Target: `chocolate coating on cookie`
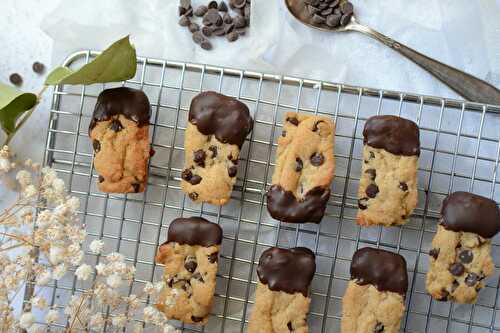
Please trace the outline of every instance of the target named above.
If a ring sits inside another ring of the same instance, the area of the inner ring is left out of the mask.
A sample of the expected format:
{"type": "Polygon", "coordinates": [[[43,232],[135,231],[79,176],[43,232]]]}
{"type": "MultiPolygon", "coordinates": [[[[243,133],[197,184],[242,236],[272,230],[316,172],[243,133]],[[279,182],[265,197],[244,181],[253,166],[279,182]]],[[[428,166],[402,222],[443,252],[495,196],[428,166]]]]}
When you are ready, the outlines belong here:
{"type": "Polygon", "coordinates": [[[192,99],[189,114],[189,120],[203,135],[214,135],[220,142],[225,143],[234,144],[241,148],[247,136],[251,131],[253,127],[253,120],[250,115],[248,107],[241,102],[231,97],[208,91],[210,92],[203,92],[192,99]]]}
{"type": "Polygon", "coordinates": [[[284,249],[273,247],[263,252],[260,258],[257,272],[260,282],[267,285],[270,290],[275,291],[282,291],[291,294],[298,292],[302,293],[307,298],[309,286],[316,270],[315,257],[314,253],[310,250],[304,247],[300,247],[289,249],[284,249]]]}
{"type": "Polygon", "coordinates": [[[111,119],[114,116],[122,115],[138,124],[138,126],[142,126],[149,125],[151,114],[151,107],[147,96],[143,91],[126,87],[120,87],[103,90],[98,97],[91,122],[89,128],[89,132],[95,127],[97,122],[111,119]]]}
{"type": "Polygon", "coordinates": [[[500,230],[500,212],[498,206],[495,201],[481,196],[466,192],[455,192],[448,196],[443,202],[441,212],[442,218],[441,223],[445,229],[460,232],[469,232],[477,234],[484,238],[493,238],[500,230]]]}
{"type": "Polygon", "coordinates": [[[384,149],[389,152],[396,155],[403,155],[407,156],[420,155],[420,151],[419,128],[414,122],[400,117],[388,115],[376,116],[369,118],[366,122],[363,133],[364,137],[364,143],[372,147],[380,149],[384,149]]]}
{"type": "Polygon", "coordinates": [[[330,194],[330,190],[319,187],[314,188],[307,192],[303,199],[299,200],[296,198],[293,192],[287,191],[279,185],[272,185],[267,193],[267,207],[269,212],[272,217],[278,220],[290,223],[304,223],[308,222],[313,223],[319,223],[323,217],[330,194]]]}
{"type": "Polygon", "coordinates": [[[191,245],[197,245],[206,247],[220,245],[222,240],[222,229],[218,224],[212,223],[201,217],[191,217],[189,218],[177,218],[171,223],[168,232],[168,238],[167,243],[175,242],[175,243],[191,245]]]}
{"type": "Polygon", "coordinates": [[[392,252],[367,247],[356,251],[353,257],[350,269],[351,278],[356,280],[356,283],[360,285],[373,284],[380,292],[387,291],[398,293],[404,296],[408,288],[408,280],[406,262],[404,258],[400,255],[392,252]]]}

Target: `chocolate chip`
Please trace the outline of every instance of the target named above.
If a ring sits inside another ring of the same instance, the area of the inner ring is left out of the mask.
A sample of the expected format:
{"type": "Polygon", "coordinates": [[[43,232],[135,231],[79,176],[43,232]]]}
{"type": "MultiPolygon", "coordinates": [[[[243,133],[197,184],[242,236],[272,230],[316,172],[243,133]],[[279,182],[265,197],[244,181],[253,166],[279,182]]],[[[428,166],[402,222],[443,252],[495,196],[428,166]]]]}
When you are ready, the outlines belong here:
{"type": "Polygon", "coordinates": [[[104,182],[104,177],[100,175],[98,177],[99,184],[100,183],[104,182]]]}
{"type": "Polygon", "coordinates": [[[214,25],[217,26],[221,26],[223,22],[222,18],[217,9],[209,8],[207,12],[203,17],[203,24],[206,25],[210,26],[214,25]]]}
{"type": "Polygon", "coordinates": [[[110,129],[114,131],[115,132],[121,132],[119,131],[123,130],[123,126],[119,120],[117,119],[113,119],[110,125],[110,129]]]}
{"type": "Polygon", "coordinates": [[[336,0],[332,1],[329,5],[329,7],[334,8],[335,8],[340,4],[340,0],[336,0]]]}
{"type": "Polygon", "coordinates": [[[42,74],[44,72],[45,68],[44,64],[43,64],[39,62],[34,62],[32,66],[33,71],[38,74],[42,74]]]}
{"type": "Polygon", "coordinates": [[[194,9],[194,15],[198,17],[201,17],[205,15],[208,10],[208,7],[204,5],[200,5],[202,6],[197,7],[195,11],[194,9]]]}
{"type": "Polygon", "coordinates": [[[291,322],[288,322],[287,325],[288,330],[291,332],[293,332],[293,327],[291,322]]]}
{"type": "Polygon", "coordinates": [[[375,156],[374,152],[370,151],[369,153],[369,157],[370,159],[374,159],[375,157],[375,156]]]}
{"type": "Polygon", "coordinates": [[[203,178],[198,175],[193,175],[189,181],[191,185],[196,185],[200,183],[202,179],[203,178]]]}
{"type": "Polygon", "coordinates": [[[92,141],[94,151],[97,153],[101,150],[101,146],[99,141],[97,140],[93,140],[93,143],[92,141]]]}
{"type": "Polygon", "coordinates": [[[478,282],[480,278],[479,277],[476,273],[470,272],[467,276],[465,280],[465,282],[467,286],[472,287],[478,282]]]}
{"type": "Polygon", "coordinates": [[[191,33],[193,33],[199,31],[200,29],[199,25],[196,23],[191,23],[188,28],[191,33]]]}
{"type": "Polygon", "coordinates": [[[201,32],[199,31],[195,31],[192,36],[192,38],[195,44],[201,44],[205,39],[205,38],[201,32]]]}
{"type": "Polygon", "coordinates": [[[298,156],[296,159],[296,165],[295,170],[296,172],[300,172],[303,168],[303,162],[298,156]]]}
{"type": "Polygon", "coordinates": [[[197,273],[193,274],[192,278],[193,278],[197,280],[202,283],[204,283],[204,280],[202,276],[199,272],[195,272],[197,273]]]}
{"type": "Polygon", "coordinates": [[[433,250],[432,248],[429,252],[429,255],[433,257],[435,259],[437,259],[438,255],[439,257],[440,249],[433,248],[433,250]]]}
{"type": "Polygon", "coordinates": [[[289,122],[294,125],[297,126],[299,125],[299,122],[297,118],[293,117],[287,117],[286,121],[289,122]]]}
{"type": "Polygon", "coordinates": [[[191,22],[189,18],[187,16],[183,15],[179,20],[178,23],[179,25],[185,27],[189,26],[191,22]]]}
{"type": "Polygon", "coordinates": [[[201,149],[194,152],[194,156],[193,159],[195,163],[201,167],[205,167],[205,164],[206,154],[204,150],[201,149]]]}
{"type": "Polygon", "coordinates": [[[174,283],[173,278],[169,278],[167,281],[167,284],[169,288],[172,288],[174,283]]]}
{"type": "Polygon", "coordinates": [[[340,6],[340,10],[341,10],[343,14],[352,14],[354,10],[352,3],[351,3],[347,1],[347,2],[342,3],[340,6]]]}
{"type": "Polygon", "coordinates": [[[196,270],[197,266],[196,258],[192,256],[188,256],[184,264],[185,269],[189,272],[192,273],[196,270]]]}
{"type": "Polygon", "coordinates": [[[229,24],[233,23],[233,20],[230,14],[229,13],[225,13],[223,16],[223,21],[225,24],[229,24]]]}
{"type": "Polygon", "coordinates": [[[225,28],[223,27],[219,27],[217,28],[216,28],[212,30],[214,35],[217,36],[224,36],[225,34],[225,28]]]}
{"type": "Polygon", "coordinates": [[[211,37],[212,35],[212,28],[211,28],[207,26],[203,26],[201,30],[202,34],[206,37],[211,37]]]}
{"type": "Polygon", "coordinates": [[[318,14],[314,14],[311,20],[313,24],[322,24],[326,23],[326,19],[322,16],[318,14]]]}
{"type": "Polygon", "coordinates": [[[178,9],[178,15],[181,16],[185,15],[187,11],[187,9],[183,7],[179,6],[178,9]]]}
{"type": "Polygon", "coordinates": [[[218,6],[218,10],[222,12],[226,12],[228,11],[228,7],[226,3],[224,2],[226,1],[221,1],[218,6]]]}
{"type": "Polygon", "coordinates": [[[134,192],[135,193],[139,193],[140,189],[140,184],[136,183],[132,184],[132,185],[134,192]]]}
{"type": "Polygon", "coordinates": [[[179,2],[180,7],[184,7],[183,8],[187,9],[191,7],[191,0],[180,0],[180,4],[179,2]]]}
{"type": "Polygon", "coordinates": [[[313,16],[319,12],[320,10],[320,9],[315,7],[311,5],[307,5],[306,9],[307,9],[309,16],[313,16]]]}
{"type": "Polygon", "coordinates": [[[210,254],[208,257],[209,262],[212,263],[216,263],[218,260],[218,252],[217,252],[210,254]]]}
{"type": "Polygon", "coordinates": [[[459,286],[459,282],[456,280],[454,280],[451,287],[451,292],[453,293],[459,286]]]}
{"type": "Polygon", "coordinates": [[[323,154],[319,153],[314,153],[310,158],[311,163],[312,165],[317,167],[321,166],[324,162],[324,158],[323,154]]]}
{"type": "Polygon", "coordinates": [[[448,301],[449,297],[449,292],[444,289],[441,291],[442,295],[439,299],[436,300],[439,301],[443,302],[448,301]]]}
{"type": "Polygon", "coordinates": [[[186,169],[182,171],[181,177],[182,179],[189,182],[191,179],[193,175],[191,170],[187,169],[186,169]]]}
{"type": "Polygon", "coordinates": [[[319,126],[318,125],[323,122],[322,120],[320,121],[318,121],[314,123],[312,130],[313,132],[317,132],[319,130],[319,126]]]}
{"type": "Polygon", "coordinates": [[[245,28],[247,24],[245,18],[242,16],[236,16],[233,20],[234,23],[236,28],[245,28]]]}
{"type": "Polygon", "coordinates": [[[149,154],[151,158],[152,157],[156,154],[156,152],[151,146],[149,154]]]}
{"type": "Polygon", "coordinates": [[[237,175],[238,168],[236,166],[232,166],[228,168],[228,173],[229,177],[233,178],[234,177],[237,175]]]}
{"type": "Polygon", "coordinates": [[[464,250],[459,253],[459,258],[462,263],[468,264],[472,262],[473,260],[473,252],[469,250],[464,250]]]}
{"type": "Polygon", "coordinates": [[[332,14],[328,16],[326,20],[326,24],[330,27],[334,28],[339,26],[342,16],[339,14],[332,14]]]}
{"type": "Polygon", "coordinates": [[[366,210],[368,208],[367,205],[368,198],[362,198],[358,200],[358,208],[362,210],[366,210]]]}
{"type": "Polygon", "coordinates": [[[209,152],[210,150],[212,154],[211,158],[213,158],[217,157],[217,153],[218,151],[216,146],[211,146],[208,148],[209,152]]]}
{"type": "Polygon", "coordinates": [[[450,273],[454,275],[454,276],[458,276],[462,275],[465,271],[465,267],[460,263],[453,263],[449,268],[450,273]]]}
{"type": "Polygon", "coordinates": [[[399,183],[399,187],[402,191],[406,191],[404,192],[408,191],[408,187],[407,183],[403,182],[401,182],[399,183]]]}
{"type": "Polygon", "coordinates": [[[345,26],[349,24],[353,15],[351,12],[350,14],[346,14],[342,15],[341,20],[340,22],[341,26],[345,26]]]}
{"type": "Polygon", "coordinates": [[[244,8],[247,2],[247,0],[231,0],[230,5],[231,5],[235,8],[242,9],[240,8],[244,8]]]}
{"type": "Polygon", "coordinates": [[[384,332],[385,327],[384,326],[381,322],[377,322],[377,323],[373,330],[374,333],[380,333],[384,332]]]}
{"type": "Polygon", "coordinates": [[[22,85],[23,81],[23,79],[21,75],[17,73],[14,73],[9,76],[9,78],[10,82],[14,85],[18,86],[22,85]]]}
{"type": "Polygon", "coordinates": [[[211,9],[218,9],[218,5],[217,1],[210,1],[208,5],[208,8],[211,9]]]}
{"type": "Polygon", "coordinates": [[[374,169],[368,169],[364,172],[369,175],[372,181],[373,179],[373,182],[376,178],[376,170],[374,169]]]}
{"type": "Polygon", "coordinates": [[[281,135],[282,137],[286,137],[286,132],[287,131],[283,130],[281,135]]]}
{"type": "Polygon", "coordinates": [[[194,192],[190,192],[192,193],[188,193],[190,194],[188,195],[190,199],[194,201],[197,200],[199,195],[197,194],[199,193],[194,192]]]}
{"type": "Polygon", "coordinates": [[[321,14],[323,17],[331,15],[333,12],[333,8],[329,7],[327,7],[327,8],[321,11],[321,14]]]}
{"type": "Polygon", "coordinates": [[[367,186],[366,191],[365,191],[367,196],[370,198],[375,198],[378,193],[379,193],[379,189],[377,185],[373,184],[371,184],[367,186]]]}
{"type": "Polygon", "coordinates": [[[237,40],[238,40],[239,36],[239,33],[235,31],[231,31],[233,32],[228,33],[226,37],[229,42],[233,42],[237,40]]]}
{"type": "Polygon", "coordinates": [[[210,41],[206,40],[204,40],[200,45],[202,49],[206,50],[210,50],[212,49],[212,45],[210,41]]]}
{"type": "Polygon", "coordinates": [[[191,316],[191,320],[194,322],[199,322],[203,321],[203,317],[201,317],[191,316]]]}

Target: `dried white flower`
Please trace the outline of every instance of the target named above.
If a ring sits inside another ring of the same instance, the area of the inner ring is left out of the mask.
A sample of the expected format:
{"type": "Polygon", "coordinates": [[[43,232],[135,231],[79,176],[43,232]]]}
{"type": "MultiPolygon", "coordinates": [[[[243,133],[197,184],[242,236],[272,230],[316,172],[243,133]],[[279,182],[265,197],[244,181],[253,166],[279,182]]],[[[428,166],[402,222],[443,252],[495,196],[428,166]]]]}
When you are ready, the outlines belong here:
{"type": "Polygon", "coordinates": [[[63,180],[59,178],[57,178],[53,180],[51,184],[53,188],[56,192],[61,192],[65,191],[65,184],[63,180]]]}
{"type": "Polygon", "coordinates": [[[17,173],[16,178],[16,179],[20,185],[23,189],[32,184],[32,180],[31,173],[25,170],[21,170],[17,173]]]}
{"type": "Polygon", "coordinates": [[[118,315],[113,317],[111,321],[113,326],[120,328],[124,327],[127,323],[127,319],[124,314],[120,314],[118,315]]]}
{"type": "Polygon", "coordinates": [[[48,305],[47,301],[45,298],[41,297],[33,297],[32,296],[31,301],[32,306],[37,307],[35,308],[43,309],[47,307],[48,305]]]}
{"type": "Polygon", "coordinates": [[[60,263],[64,260],[65,253],[65,249],[61,247],[55,246],[51,246],[49,252],[49,262],[50,260],[51,264],[56,265],[60,263]]]}
{"type": "Polygon", "coordinates": [[[92,315],[90,319],[89,325],[92,330],[99,331],[104,327],[105,321],[101,313],[97,313],[93,315],[92,315]]]}
{"type": "Polygon", "coordinates": [[[31,198],[37,195],[38,192],[35,186],[33,185],[29,185],[25,187],[22,193],[22,195],[26,198],[31,198]]]}
{"type": "Polygon", "coordinates": [[[55,267],[52,273],[52,277],[56,280],[60,280],[66,273],[67,272],[67,268],[65,264],[64,263],[55,267]]]}
{"type": "Polygon", "coordinates": [[[150,281],[146,282],[144,287],[143,290],[147,295],[151,295],[154,291],[154,286],[150,281]]]}
{"type": "Polygon", "coordinates": [[[59,314],[57,310],[53,309],[52,309],[48,311],[45,317],[45,320],[47,324],[51,324],[56,322],[58,320],[59,314]]]}
{"type": "Polygon", "coordinates": [[[110,275],[109,275],[106,280],[107,285],[111,287],[112,288],[116,288],[120,287],[123,282],[122,278],[118,275],[118,274],[114,273],[110,275]]]}
{"type": "Polygon", "coordinates": [[[143,318],[146,323],[150,323],[154,325],[158,326],[162,325],[165,321],[165,317],[163,313],[159,312],[157,309],[152,306],[148,306],[144,308],[143,313],[143,318]]]}
{"type": "Polygon", "coordinates": [[[144,327],[143,329],[143,324],[139,323],[135,324],[133,329],[132,332],[133,333],[143,333],[144,327]]]}
{"type": "Polygon", "coordinates": [[[98,275],[107,275],[107,266],[105,264],[101,263],[100,263],[95,266],[95,270],[96,269],[98,275]]]}
{"type": "Polygon", "coordinates": [[[50,272],[45,270],[43,271],[37,275],[36,280],[36,284],[40,286],[44,286],[48,284],[52,279],[52,276],[50,272]]]}
{"type": "Polygon", "coordinates": [[[134,310],[138,308],[140,304],[139,298],[134,294],[132,294],[127,298],[127,302],[130,309],[134,310]]]}
{"type": "Polygon", "coordinates": [[[92,273],[92,269],[90,265],[86,264],[82,264],[76,269],[75,274],[77,278],[78,279],[84,281],[89,279],[92,273]]]}
{"type": "Polygon", "coordinates": [[[20,316],[19,321],[19,326],[24,329],[29,329],[33,324],[35,320],[35,319],[34,315],[30,312],[25,312],[20,316]]]}
{"type": "Polygon", "coordinates": [[[91,252],[97,255],[101,253],[104,247],[104,241],[96,239],[97,240],[94,240],[90,243],[89,248],[91,252]]]}
{"type": "Polygon", "coordinates": [[[124,262],[125,258],[122,254],[115,252],[108,254],[107,258],[107,261],[111,263],[112,262],[124,262]]]}

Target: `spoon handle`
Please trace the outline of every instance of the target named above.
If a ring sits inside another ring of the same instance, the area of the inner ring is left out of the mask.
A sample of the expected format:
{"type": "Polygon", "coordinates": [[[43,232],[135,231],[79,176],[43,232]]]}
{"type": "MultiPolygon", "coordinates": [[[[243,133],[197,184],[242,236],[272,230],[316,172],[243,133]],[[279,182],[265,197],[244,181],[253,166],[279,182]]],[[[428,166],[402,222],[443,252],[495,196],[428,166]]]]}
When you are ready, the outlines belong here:
{"type": "Polygon", "coordinates": [[[347,29],[363,33],[379,41],[398,52],[418,65],[433,75],[449,87],[467,100],[474,102],[496,105],[500,105],[500,91],[492,85],[488,83],[462,71],[442,63],[427,56],[378,32],[373,29],[358,23],[351,23],[347,29]]]}

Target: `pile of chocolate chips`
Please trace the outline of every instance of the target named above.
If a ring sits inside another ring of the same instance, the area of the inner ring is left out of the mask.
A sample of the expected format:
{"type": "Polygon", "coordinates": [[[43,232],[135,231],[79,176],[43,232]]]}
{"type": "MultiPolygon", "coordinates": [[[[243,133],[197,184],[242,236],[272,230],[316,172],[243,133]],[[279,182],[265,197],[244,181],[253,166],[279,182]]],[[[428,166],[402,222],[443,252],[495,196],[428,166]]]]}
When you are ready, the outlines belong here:
{"type": "Polygon", "coordinates": [[[233,42],[246,33],[246,28],[250,25],[251,0],[229,0],[229,7],[224,0],[219,2],[215,1],[211,1],[206,5],[202,5],[194,9],[191,4],[191,0],[180,0],[179,9],[179,17],[180,15],[179,25],[186,27],[190,30],[194,42],[206,50],[212,50],[212,44],[208,38],[215,36],[225,36],[229,42],[233,42]],[[193,21],[195,17],[202,18],[202,27],[193,21]],[[231,17],[230,8],[235,15],[231,17]]]}
{"type": "Polygon", "coordinates": [[[350,22],[353,15],[354,8],[351,2],[339,0],[304,0],[306,10],[311,22],[316,25],[322,25],[324,24],[331,28],[335,28],[341,26],[346,26],[350,22]]]}

